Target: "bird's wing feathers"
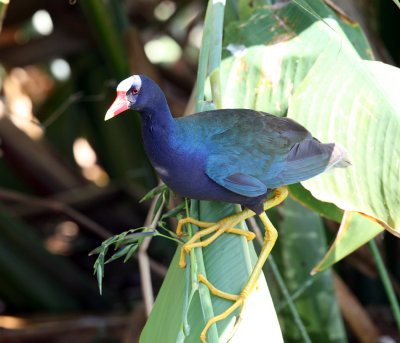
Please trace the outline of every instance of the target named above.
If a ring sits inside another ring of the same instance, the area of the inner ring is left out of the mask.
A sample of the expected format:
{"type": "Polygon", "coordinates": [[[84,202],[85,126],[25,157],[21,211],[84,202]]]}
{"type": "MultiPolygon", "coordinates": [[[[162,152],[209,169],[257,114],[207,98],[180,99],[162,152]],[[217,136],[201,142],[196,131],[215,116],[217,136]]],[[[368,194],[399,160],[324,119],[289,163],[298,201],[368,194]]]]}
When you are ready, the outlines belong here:
{"type": "MultiPolygon", "coordinates": [[[[227,110],[221,110],[207,113],[206,115],[214,116],[215,122],[220,122],[222,115],[227,117],[221,122],[225,125],[225,129],[221,130],[220,124],[218,130],[214,130],[215,134],[208,135],[206,143],[207,150],[206,173],[209,177],[222,186],[236,193],[250,197],[255,197],[266,193],[268,186],[268,180],[273,178],[282,171],[291,148],[297,143],[305,139],[311,138],[310,133],[300,125],[290,119],[277,117],[265,113],[245,110],[231,112],[227,110]]],[[[209,121],[209,125],[213,128],[213,121],[209,121]]]]}
{"type": "Polygon", "coordinates": [[[223,186],[228,189],[236,193],[249,197],[255,197],[266,193],[267,189],[264,183],[252,176],[247,174],[241,173],[236,173],[228,176],[223,179],[223,186]]]}

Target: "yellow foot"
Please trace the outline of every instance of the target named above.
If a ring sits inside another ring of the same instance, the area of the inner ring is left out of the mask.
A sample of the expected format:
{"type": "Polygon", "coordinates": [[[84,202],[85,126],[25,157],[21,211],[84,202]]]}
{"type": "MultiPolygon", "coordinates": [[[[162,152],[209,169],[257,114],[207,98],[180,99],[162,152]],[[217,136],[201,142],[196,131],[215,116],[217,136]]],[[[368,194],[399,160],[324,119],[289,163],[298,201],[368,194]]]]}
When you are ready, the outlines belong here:
{"type": "Polygon", "coordinates": [[[239,318],[234,327],[233,332],[234,332],[236,328],[240,321],[240,317],[246,300],[248,296],[248,290],[246,286],[245,287],[240,295],[235,295],[224,292],[214,287],[203,275],[199,274],[198,277],[199,282],[202,282],[208,287],[212,294],[228,300],[234,301],[234,303],[227,309],[219,315],[213,317],[209,319],[206,325],[200,335],[200,338],[203,343],[206,343],[206,335],[211,325],[217,322],[226,318],[235,310],[239,307],[243,307],[242,308],[240,312],[239,318]]]}
{"type": "Polygon", "coordinates": [[[182,269],[186,267],[185,254],[190,252],[192,248],[200,247],[204,247],[208,245],[225,232],[235,234],[242,235],[246,237],[248,241],[255,238],[255,234],[251,232],[235,228],[233,227],[241,221],[245,219],[242,214],[243,212],[239,213],[223,219],[216,223],[212,223],[199,221],[192,218],[188,217],[179,221],[176,232],[178,236],[183,236],[182,228],[184,224],[191,223],[204,228],[203,230],[199,231],[195,234],[182,246],[179,265],[182,269]],[[212,233],[210,237],[200,242],[201,238],[212,233]]]}
{"type": "MultiPolygon", "coordinates": [[[[256,263],[249,277],[249,278],[240,295],[234,295],[221,291],[216,288],[203,276],[199,274],[198,277],[199,281],[204,283],[214,295],[230,300],[234,302],[229,308],[222,313],[209,319],[205,327],[201,333],[200,338],[203,343],[206,343],[206,335],[211,325],[226,318],[235,310],[239,307],[242,307],[241,314],[246,300],[256,286],[258,277],[267,258],[276,240],[278,235],[276,230],[264,211],[259,216],[264,225],[265,231],[264,243],[256,263]]],[[[184,262],[185,253],[194,247],[205,246],[224,232],[229,232],[241,234],[248,231],[243,231],[233,228],[237,223],[256,214],[250,210],[245,210],[237,214],[222,220],[215,224],[211,224],[205,229],[195,234],[183,247],[181,251],[181,257],[180,266],[183,267],[186,265],[184,262]],[[215,232],[211,237],[201,242],[194,243],[194,241],[207,234],[215,232]],[[198,234],[195,240],[192,239],[198,234]],[[232,232],[236,230],[241,232],[232,232]]],[[[268,209],[279,204],[287,197],[288,193],[287,187],[282,187],[274,190],[274,196],[264,202],[264,210],[268,209]]],[[[236,329],[240,321],[240,316],[235,326],[234,330],[236,329]]]]}
{"type": "Polygon", "coordinates": [[[191,217],[187,217],[178,221],[177,229],[176,230],[176,234],[179,236],[183,236],[184,234],[182,230],[183,226],[188,223],[194,224],[195,225],[199,227],[206,228],[211,226],[215,224],[216,223],[203,222],[195,219],[191,217]]]}

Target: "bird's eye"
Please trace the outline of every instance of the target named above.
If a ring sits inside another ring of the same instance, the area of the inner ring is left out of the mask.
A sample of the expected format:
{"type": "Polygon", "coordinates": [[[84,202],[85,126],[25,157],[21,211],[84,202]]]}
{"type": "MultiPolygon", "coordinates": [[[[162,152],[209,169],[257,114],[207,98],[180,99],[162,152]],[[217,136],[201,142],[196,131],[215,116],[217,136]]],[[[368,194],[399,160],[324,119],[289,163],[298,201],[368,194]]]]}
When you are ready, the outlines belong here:
{"type": "Polygon", "coordinates": [[[133,88],[132,90],[132,94],[134,94],[134,95],[139,93],[139,89],[137,88],[133,88]]]}

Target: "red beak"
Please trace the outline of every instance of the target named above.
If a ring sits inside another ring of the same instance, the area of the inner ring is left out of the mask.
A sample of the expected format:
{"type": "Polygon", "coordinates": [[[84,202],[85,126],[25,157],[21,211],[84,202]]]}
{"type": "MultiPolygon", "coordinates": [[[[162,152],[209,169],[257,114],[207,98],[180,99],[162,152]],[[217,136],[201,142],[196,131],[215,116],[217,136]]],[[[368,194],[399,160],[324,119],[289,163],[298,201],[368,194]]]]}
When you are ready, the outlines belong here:
{"type": "Polygon", "coordinates": [[[107,120],[114,117],[120,113],[127,110],[128,108],[128,100],[126,96],[126,93],[121,91],[117,91],[117,96],[115,100],[108,110],[107,112],[104,120],[107,120]]]}

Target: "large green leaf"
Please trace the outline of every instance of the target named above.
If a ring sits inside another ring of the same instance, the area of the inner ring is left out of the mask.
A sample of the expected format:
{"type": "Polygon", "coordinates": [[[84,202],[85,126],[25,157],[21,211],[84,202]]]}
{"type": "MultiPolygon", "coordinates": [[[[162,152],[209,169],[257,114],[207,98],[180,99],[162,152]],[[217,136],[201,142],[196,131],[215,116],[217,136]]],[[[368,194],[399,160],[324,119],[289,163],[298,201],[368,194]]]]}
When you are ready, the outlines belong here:
{"type": "Polygon", "coordinates": [[[397,138],[400,132],[400,108],[393,90],[400,83],[400,71],[396,68],[384,65],[380,63],[361,60],[350,45],[323,28],[321,34],[326,33],[329,43],[291,99],[288,115],[305,126],[322,141],[332,141],[340,143],[348,149],[348,155],[353,165],[349,168],[338,170],[331,174],[325,173],[302,183],[318,199],[333,202],[342,209],[361,212],[375,218],[391,232],[399,236],[400,226],[400,199],[398,195],[400,190],[399,176],[400,144],[397,138]]]}
{"type": "MultiPolygon", "coordinates": [[[[200,287],[200,291],[195,291],[193,298],[188,303],[188,312],[186,317],[184,298],[189,297],[192,283],[190,278],[186,275],[189,269],[184,270],[179,268],[178,263],[179,247],[157,298],[152,312],[141,335],[141,342],[199,342],[200,333],[203,329],[207,320],[206,313],[212,311],[214,316],[221,313],[233,303],[210,294],[207,287],[201,283],[194,282],[194,287],[200,287]],[[184,327],[185,320],[189,326],[184,327]]],[[[196,254],[196,265],[191,267],[203,273],[214,286],[228,293],[239,294],[244,286],[249,276],[256,258],[252,242],[247,242],[244,237],[225,233],[210,245],[202,249],[196,249],[202,254],[196,254]]],[[[258,288],[254,290],[246,303],[242,315],[242,320],[234,336],[230,342],[243,342],[245,337],[253,342],[261,342],[264,337],[271,337],[272,342],[282,342],[279,325],[264,277],[260,275],[258,283],[258,288]]],[[[196,201],[191,214],[200,220],[215,221],[233,213],[233,205],[224,203],[202,202],[196,201]]],[[[211,328],[218,340],[227,341],[240,311],[235,311],[230,317],[217,323],[217,329],[211,328]]],[[[209,342],[213,342],[208,335],[209,342]]]]}
{"type": "MultiPolygon", "coordinates": [[[[179,255],[179,249],[178,249],[171,263],[171,265],[158,295],[150,316],[144,328],[140,337],[140,342],[178,342],[178,338],[182,329],[182,317],[185,289],[185,270],[178,267],[179,255]]],[[[204,322],[200,322],[199,325],[204,325],[204,322]]]]}
{"type": "MultiPolygon", "coordinates": [[[[224,108],[251,108],[282,116],[286,114],[291,97],[329,43],[327,31],[341,39],[340,30],[319,21],[294,3],[290,2],[283,6],[278,6],[274,9],[268,8],[259,8],[253,11],[251,18],[231,23],[225,30],[224,43],[224,60],[221,66],[221,82],[224,108]]],[[[352,25],[339,21],[346,31],[351,36],[357,50],[367,56],[369,47],[357,24],[352,25]]],[[[319,15],[328,15],[336,17],[330,9],[318,1],[315,2],[319,15]]],[[[211,92],[209,88],[206,94],[211,101],[211,92]]],[[[339,47],[336,53],[341,52],[339,47]]]]}

